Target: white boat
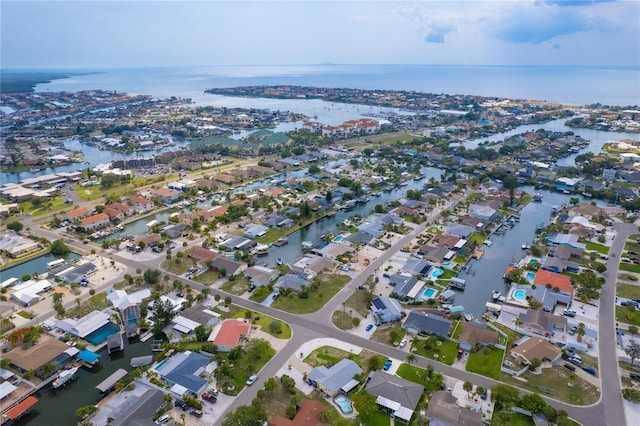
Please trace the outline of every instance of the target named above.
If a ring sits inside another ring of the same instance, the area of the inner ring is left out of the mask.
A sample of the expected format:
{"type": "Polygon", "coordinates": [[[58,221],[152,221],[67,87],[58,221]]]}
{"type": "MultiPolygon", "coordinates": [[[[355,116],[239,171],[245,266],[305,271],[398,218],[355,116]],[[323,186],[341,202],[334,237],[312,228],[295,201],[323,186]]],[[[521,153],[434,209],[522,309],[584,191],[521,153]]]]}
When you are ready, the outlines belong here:
{"type": "Polygon", "coordinates": [[[282,265],[283,263],[283,259],[281,257],[277,257],[276,260],[277,265],[282,265]]]}
{"type": "Polygon", "coordinates": [[[465,314],[464,312],[464,316],[467,321],[470,322],[474,320],[474,318],[472,314],[468,312],[466,312],[465,314]]]}
{"type": "Polygon", "coordinates": [[[522,244],[521,248],[524,250],[526,250],[530,248],[530,246],[526,244],[522,244]]]}
{"type": "Polygon", "coordinates": [[[497,290],[493,290],[492,295],[492,299],[495,301],[499,299],[501,295],[501,292],[497,290]]]}
{"type": "Polygon", "coordinates": [[[492,241],[487,239],[487,240],[484,241],[483,244],[489,247],[492,245],[492,241]]]}
{"type": "Polygon", "coordinates": [[[57,378],[53,383],[53,387],[57,389],[65,384],[69,381],[73,379],[75,374],[78,370],[77,366],[72,368],[64,370],[60,372],[57,378]]]}

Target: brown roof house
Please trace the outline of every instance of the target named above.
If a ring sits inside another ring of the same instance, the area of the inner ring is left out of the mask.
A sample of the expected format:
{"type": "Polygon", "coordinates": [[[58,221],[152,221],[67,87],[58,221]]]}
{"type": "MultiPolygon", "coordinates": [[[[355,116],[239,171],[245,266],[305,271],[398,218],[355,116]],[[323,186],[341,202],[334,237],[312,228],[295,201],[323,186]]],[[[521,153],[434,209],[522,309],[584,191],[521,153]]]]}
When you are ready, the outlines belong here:
{"type": "Polygon", "coordinates": [[[550,343],[545,339],[537,337],[531,337],[523,343],[511,349],[510,354],[519,364],[529,365],[534,359],[538,359],[542,361],[546,360],[552,363],[558,360],[562,353],[560,349],[550,343]]]}
{"type": "Polygon", "coordinates": [[[567,318],[562,316],[554,315],[540,310],[528,309],[523,320],[523,328],[533,333],[548,337],[554,333],[555,331],[566,332],[567,322],[567,318]]]}
{"type": "Polygon", "coordinates": [[[447,391],[436,391],[430,401],[426,413],[426,417],[430,425],[439,426],[479,426],[483,425],[482,420],[482,414],[462,407],[457,404],[457,399],[447,391]]]}
{"type": "Polygon", "coordinates": [[[318,418],[318,414],[326,407],[319,402],[312,400],[306,400],[302,405],[294,418],[290,420],[280,416],[276,416],[269,420],[267,424],[269,426],[329,426],[329,424],[323,423],[318,418]]]}
{"type": "Polygon", "coordinates": [[[463,323],[458,339],[459,347],[464,350],[468,351],[477,345],[485,346],[490,345],[494,345],[498,343],[499,334],[495,331],[479,324],[467,323],[463,323]]]}

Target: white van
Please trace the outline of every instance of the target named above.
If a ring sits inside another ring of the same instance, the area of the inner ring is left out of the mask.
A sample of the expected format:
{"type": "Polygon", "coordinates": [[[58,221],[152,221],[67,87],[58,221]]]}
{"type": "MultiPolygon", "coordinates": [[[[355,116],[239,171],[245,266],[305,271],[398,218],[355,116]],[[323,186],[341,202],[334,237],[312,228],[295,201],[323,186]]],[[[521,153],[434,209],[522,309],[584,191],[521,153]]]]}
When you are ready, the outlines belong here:
{"type": "Polygon", "coordinates": [[[168,414],[164,414],[164,415],[158,418],[155,422],[157,424],[162,424],[167,423],[170,419],[171,418],[168,414]]]}

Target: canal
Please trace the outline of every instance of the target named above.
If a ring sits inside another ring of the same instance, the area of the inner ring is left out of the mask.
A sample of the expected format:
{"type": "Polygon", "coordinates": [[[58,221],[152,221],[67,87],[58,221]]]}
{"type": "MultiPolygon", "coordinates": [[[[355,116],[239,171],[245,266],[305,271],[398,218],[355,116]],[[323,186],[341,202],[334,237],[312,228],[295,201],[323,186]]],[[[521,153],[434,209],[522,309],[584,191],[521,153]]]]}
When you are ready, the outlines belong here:
{"type": "Polygon", "coordinates": [[[506,268],[511,262],[519,260],[528,253],[521,248],[523,244],[531,245],[536,235],[535,232],[537,225],[544,222],[545,226],[550,223],[552,207],[568,204],[570,197],[578,197],[583,202],[590,202],[594,200],[575,195],[569,195],[546,190],[537,190],[532,187],[520,187],[519,189],[531,194],[537,192],[543,194],[543,202],[531,202],[521,210],[519,223],[501,235],[495,235],[491,236],[492,246],[483,246],[484,254],[481,259],[470,261],[466,271],[461,272],[458,276],[466,281],[465,291],[457,291],[455,305],[462,305],[478,319],[486,311],[485,303],[491,300],[492,290],[500,290],[504,296],[510,287],[502,278],[506,268]]]}
{"type": "Polygon", "coordinates": [[[16,425],[49,426],[68,426],[77,424],[81,418],[76,416],[76,409],[83,406],[96,404],[101,398],[101,393],[94,387],[120,368],[131,371],[130,360],[135,357],[152,354],[151,341],[128,344],[125,338],[125,350],[114,357],[110,357],[105,350],[100,352],[100,364],[90,370],[83,367],[79,369],[76,375],[77,379],[61,388],[55,389],[50,385],[41,390],[35,395],[39,401],[29,413],[18,421],[16,425]]]}
{"type": "MultiPolygon", "coordinates": [[[[27,274],[32,276],[36,273],[40,275],[48,271],[47,263],[59,258],[50,254],[46,254],[9,268],[4,270],[0,274],[0,282],[10,278],[20,278],[27,274]]],[[[65,259],[70,261],[78,258],[81,256],[74,252],[70,252],[65,259]]]]}

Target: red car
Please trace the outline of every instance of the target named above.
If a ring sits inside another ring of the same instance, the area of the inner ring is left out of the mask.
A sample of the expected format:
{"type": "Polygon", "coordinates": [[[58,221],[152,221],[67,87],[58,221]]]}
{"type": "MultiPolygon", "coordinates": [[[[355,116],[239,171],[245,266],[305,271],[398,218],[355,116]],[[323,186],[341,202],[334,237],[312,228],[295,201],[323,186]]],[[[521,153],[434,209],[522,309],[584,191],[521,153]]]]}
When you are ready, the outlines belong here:
{"type": "Polygon", "coordinates": [[[213,403],[217,402],[217,398],[212,394],[208,392],[206,392],[202,394],[202,398],[207,401],[213,403]]]}

